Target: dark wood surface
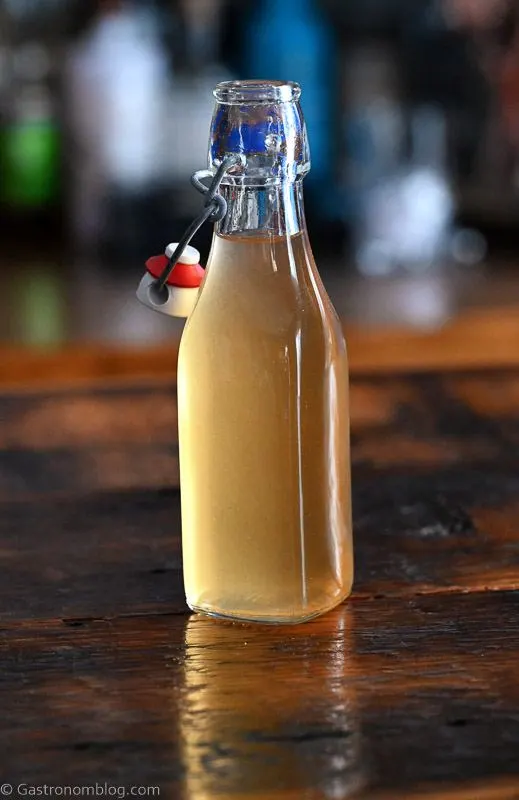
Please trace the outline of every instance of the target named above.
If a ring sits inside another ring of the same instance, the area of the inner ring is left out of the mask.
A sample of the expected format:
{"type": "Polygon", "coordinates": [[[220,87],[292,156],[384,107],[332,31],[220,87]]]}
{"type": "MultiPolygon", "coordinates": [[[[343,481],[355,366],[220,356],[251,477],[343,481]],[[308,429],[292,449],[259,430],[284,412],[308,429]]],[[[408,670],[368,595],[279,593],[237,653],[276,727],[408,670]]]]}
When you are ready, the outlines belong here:
{"type": "Polygon", "coordinates": [[[172,379],[4,392],[0,395],[0,784],[159,786],[166,798],[278,800],[316,798],[505,800],[519,795],[519,369],[359,374],[351,382],[356,585],[351,601],[327,615],[303,626],[275,627],[223,623],[187,614],[182,591],[175,388],[172,379]]]}

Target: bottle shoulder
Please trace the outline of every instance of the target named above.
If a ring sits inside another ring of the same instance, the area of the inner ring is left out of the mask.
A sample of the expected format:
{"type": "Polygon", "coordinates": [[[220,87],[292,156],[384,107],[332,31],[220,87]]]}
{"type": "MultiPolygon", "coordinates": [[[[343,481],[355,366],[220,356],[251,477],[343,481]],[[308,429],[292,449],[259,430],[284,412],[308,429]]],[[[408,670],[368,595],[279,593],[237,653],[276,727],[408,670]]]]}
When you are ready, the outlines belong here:
{"type": "Polygon", "coordinates": [[[216,236],[198,299],[185,330],[185,338],[195,329],[205,330],[209,336],[227,334],[245,336],[253,336],[265,333],[290,336],[294,330],[328,331],[328,336],[342,340],[342,328],[329,296],[320,277],[306,235],[300,235],[293,237],[232,237],[216,236]]]}
{"type": "Polygon", "coordinates": [[[185,348],[192,341],[200,342],[214,339],[225,343],[228,348],[240,348],[246,341],[251,348],[261,347],[265,339],[277,339],[282,347],[287,345],[297,337],[301,339],[302,347],[309,343],[331,347],[339,353],[345,352],[345,340],[340,320],[324,288],[301,283],[287,282],[282,287],[279,280],[274,279],[250,286],[240,285],[226,289],[209,282],[204,286],[184,329],[181,346],[185,348]]]}

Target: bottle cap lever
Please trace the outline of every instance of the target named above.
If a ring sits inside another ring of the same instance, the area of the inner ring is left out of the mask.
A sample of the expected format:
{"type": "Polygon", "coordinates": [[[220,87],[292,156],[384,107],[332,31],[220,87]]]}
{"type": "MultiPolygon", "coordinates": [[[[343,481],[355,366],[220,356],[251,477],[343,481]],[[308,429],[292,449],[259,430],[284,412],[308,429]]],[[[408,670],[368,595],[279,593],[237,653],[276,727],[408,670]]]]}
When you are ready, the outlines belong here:
{"type": "Polygon", "coordinates": [[[161,289],[157,286],[157,280],[169,264],[171,257],[179,243],[170,243],[167,247],[164,254],[149,258],[146,263],[147,271],[143,277],[137,291],[137,298],[145,305],[155,310],[170,316],[181,317],[187,317],[191,312],[196,301],[201,283],[205,273],[199,262],[201,253],[193,247],[187,246],[168,277],[166,285],[161,289]]]}
{"type": "Polygon", "coordinates": [[[209,187],[202,182],[202,178],[212,174],[205,170],[196,171],[191,179],[192,186],[207,196],[203,211],[190,225],[178,243],[171,243],[167,246],[163,255],[151,257],[146,263],[147,271],[141,281],[137,291],[137,297],[143,304],[156,311],[172,316],[187,317],[194,307],[200,286],[205,273],[199,263],[200,253],[188,244],[207,219],[216,222],[223,218],[227,211],[226,201],[219,193],[220,184],[226,172],[238,164],[243,164],[245,158],[239,154],[231,154],[222,161],[209,187]]]}

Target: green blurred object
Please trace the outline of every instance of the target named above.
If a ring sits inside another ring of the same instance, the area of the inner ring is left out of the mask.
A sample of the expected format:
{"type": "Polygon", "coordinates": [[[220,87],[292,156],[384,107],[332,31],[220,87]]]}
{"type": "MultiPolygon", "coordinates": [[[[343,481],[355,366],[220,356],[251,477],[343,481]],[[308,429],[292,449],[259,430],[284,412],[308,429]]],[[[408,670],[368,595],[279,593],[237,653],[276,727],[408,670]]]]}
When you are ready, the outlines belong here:
{"type": "Polygon", "coordinates": [[[29,207],[41,207],[52,203],[57,199],[59,192],[60,134],[52,121],[32,121],[28,120],[6,126],[2,134],[2,167],[1,196],[3,201],[10,205],[29,207]]]}
{"type": "Polygon", "coordinates": [[[18,209],[40,209],[50,207],[58,197],[59,187],[61,134],[52,85],[53,58],[50,49],[41,41],[27,41],[12,49],[6,63],[9,81],[3,109],[0,139],[0,198],[5,205],[18,209]]]}
{"type": "Polygon", "coordinates": [[[66,301],[64,287],[60,277],[51,266],[41,265],[29,272],[24,272],[16,282],[14,288],[16,300],[19,338],[26,344],[42,347],[58,345],[66,339],[67,332],[66,301]]]}

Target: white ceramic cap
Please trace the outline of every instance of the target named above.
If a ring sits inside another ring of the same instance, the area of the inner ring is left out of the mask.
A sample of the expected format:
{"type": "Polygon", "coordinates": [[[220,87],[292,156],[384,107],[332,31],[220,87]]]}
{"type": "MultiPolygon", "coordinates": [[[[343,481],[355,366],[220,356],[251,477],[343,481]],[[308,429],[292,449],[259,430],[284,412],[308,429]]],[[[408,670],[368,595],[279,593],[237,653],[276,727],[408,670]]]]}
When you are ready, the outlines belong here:
{"type": "Polygon", "coordinates": [[[166,286],[167,294],[166,298],[163,302],[157,301],[152,292],[151,288],[155,281],[152,275],[146,272],[141,281],[137,291],[137,297],[141,303],[155,311],[170,316],[187,318],[193,309],[199,293],[199,287],[189,288],[170,286],[166,286]]]}
{"type": "MultiPolygon", "coordinates": [[[[189,245],[187,245],[184,250],[178,261],[180,263],[190,265],[197,265],[200,261],[200,252],[195,248],[189,245]]],[[[179,243],[169,243],[165,250],[165,254],[169,259],[173,255],[179,243]]]]}

